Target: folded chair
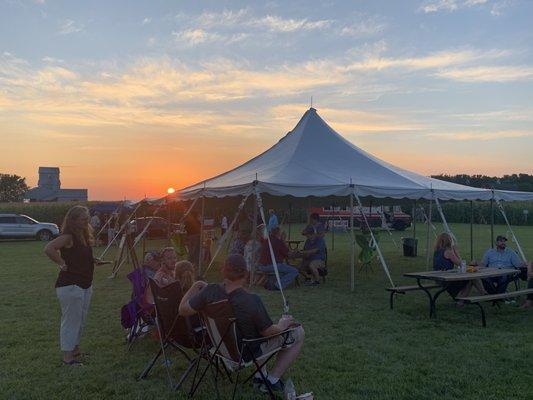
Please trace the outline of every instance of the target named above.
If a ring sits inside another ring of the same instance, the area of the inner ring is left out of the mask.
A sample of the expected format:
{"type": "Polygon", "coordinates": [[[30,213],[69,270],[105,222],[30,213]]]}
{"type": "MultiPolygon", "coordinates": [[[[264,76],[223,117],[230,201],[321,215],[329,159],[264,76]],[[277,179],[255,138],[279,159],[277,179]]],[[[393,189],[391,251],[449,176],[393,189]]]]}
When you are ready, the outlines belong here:
{"type": "Polygon", "coordinates": [[[295,329],[289,329],[277,335],[255,339],[243,339],[239,341],[239,336],[233,309],[229,301],[226,299],[209,304],[200,314],[211,343],[208,364],[200,375],[190,394],[192,398],[210,368],[215,368],[214,379],[218,399],[218,375],[220,370],[219,365],[221,364],[230,382],[234,383],[232,399],[234,399],[239,381],[240,370],[253,366],[253,371],[241,384],[248,382],[258,371],[267,387],[271,400],[276,398],[266,377],[262,371],[263,366],[282,349],[293,343],[289,333],[295,329]],[[280,346],[265,354],[258,356],[254,354],[253,348],[275,337],[282,337],[280,346]],[[231,372],[235,374],[234,382],[231,376],[231,372]]]}
{"type": "Polygon", "coordinates": [[[171,388],[178,389],[188,376],[198,362],[199,358],[202,354],[198,353],[198,349],[205,348],[202,344],[203,338],[203,329],[200,327],[193,327],[189,318],[179,316],[179,304],[183,295],[180,282],[178,281],[164,287],[160,287],[151,279],[149,279],[149,285],[153,295],[155,310],[155,323],[159,337],[159,349],[157,353],[147,365],[138,378],[139,380],[146,378],[150,371],[161,355],[163,355],[164,363],[171,388]],[[168,352],[169,348],[174,348],[186,358],[188,362],[187,368],[176,385],[174,385],[169,365],[168,352]]]}
{"type": "Polygon", "coordinates": [[[146,301],[146,293],[148,286],[147,279],[141,268],[137,268],[130,272],[127,276],[132,284],[132,293],[130,302],[121,308],[121,322],[124,328],[130,329],[127,337],[128,349],[132,347],[134,342],[145,333],[147,327],[154,324],[152,315],[154,307],[146,301]]]}
{"type": "MultiPolygon", "coordinates": [[[[372,239],[371,235],[367,234],[357,234],[355,237],[356,242],[361,249],[361,250],[358,256],[358,260],[360,264],[360,271],[365,270],[370,270],[372,261],[376,258],[377,254],[376,245],[372,239]]],[[[377,242],[379,240],[377,234],[374,232],[374,236],[377,242]]]]}

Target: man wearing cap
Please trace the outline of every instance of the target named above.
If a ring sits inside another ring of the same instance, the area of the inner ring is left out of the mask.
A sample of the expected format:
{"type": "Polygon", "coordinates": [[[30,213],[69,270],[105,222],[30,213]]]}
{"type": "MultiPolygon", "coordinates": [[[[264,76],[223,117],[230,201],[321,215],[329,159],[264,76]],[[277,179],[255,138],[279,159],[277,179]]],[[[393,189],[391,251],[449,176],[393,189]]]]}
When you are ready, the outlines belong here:
{"type": "MultiPolygon", "coordinates": [[[[271,336],[280,334],[294,324],[293,316],[284,315],[275,325],[272,321],[261,299],[258,295],[248,292],[245,288],[249,278],[249,274],[245,260],[242,255],[234,254],[228,256],[222,269],[223,279],[222,284],[209,284],[199,281],[194,284],[187,292],[180,303],[179,310],[180,315],[185,316],[193,315],[202,310],[209,304],[223,300],[228,299],[234,310],[238,332],[241,339],[253,339],[271,336]]],[[[303,328],[299,325],[296,329],[291,331],[289,340],[292,344],[287,346],[278,352],[275,364],[269,372],[263,371],[271,386],[274,391],[283,391],[283,384],[280,378],[297,357],[303,344],[304,334],[303,328]]],[[[280,335],[257,345],[252,350],[256,356],[270,352],[281,345],[284,340],[280,335]]],[[[255,387],[264,392],[267,390],[258,372],[253,381],[255,387]]]]}
{"type": "Polygon", "coordinates": [[[312,279],[305,282],[305,285],[315,286],[320,284],[319,277],[321,273],[325,275],[327,270],[325,265],[326,255],[326,246],[323,233],[317,232],[313,226],[310,225],[305,228],[302,234],[307,237],[303,247],[301,268],[312,275],[312,279]]]}
{"type": "MultiPolygon", "coordinates": [[[[524,266],[524,264],[516,252],[511,249],[506,247],[507,238],[499,234],[496,239],[496,244],[495,248],[488,249],[485,253],[480,263],[480,267],[487,267],[503,269],[504,268],[520,268],[524,266]]],[[[515,279],[513,276],[507,275],[506,276],[496,277],[483,280],[486,291],[490,293],[503,293],[506,291],[508,283],[515,279]]]]}

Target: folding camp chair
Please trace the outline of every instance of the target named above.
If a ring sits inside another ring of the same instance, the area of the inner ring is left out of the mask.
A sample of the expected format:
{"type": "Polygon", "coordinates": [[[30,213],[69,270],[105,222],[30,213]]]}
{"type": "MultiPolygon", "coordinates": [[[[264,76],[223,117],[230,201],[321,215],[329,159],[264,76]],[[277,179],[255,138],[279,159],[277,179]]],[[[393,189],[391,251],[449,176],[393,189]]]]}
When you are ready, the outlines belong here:
{"type": "Polygon", "coordinates": [[[239,374],[242,369],[253,367],[253,372],[241,383],[243,384],[250,380],[255,374],[259,372],[268,390],[271,400],[276,398],[266,377],[261,370],[265,364],[281,350],[294,342],[289,334],[295,329],[289,329],[277,335],[255,339],[243,339],[239,342],[238,330],[232,306],[227,298],[207,305],[200,315],[205,326],[212,345],[209,351],[210,357],[207,365],[199,377],[191,392],[192,397],[210,368],[215,368],[214,380],[218,398],[218,383],[219,363],[227,373],[228,378],[232,383],[231,372],[236,373],[233,390],[232,399],[234,399],[239,381],[239,374]],[[276,337],[282,337],[280,346],[260,356],[254,354],[253,348],[276,337]]]}
{"type": "MultiPolygon", "coordinates": [[[[368,272],[371,268],[371,264],[374,259],[377,255],[376,242],[375,244],[370,234],[359,234],[355,236],[356,242],[361,249],[361,250],[358,256],[358,261],[360,264],[360,271],[367,270],[368,272]]],[[[377,242],[379,240],[377,234],[374,233],[374,238],[375,236],[377,242]]]]}
{"type": "Polygon", "coordinates": [[[132,293],[130,302],[121,308],[121,322],[124,328],[130,329],[127,337],[128,347],[128,351],[132,347],[135,341],[146,332],[147,327],[154,324],[152,315],[153,311],[153,305],[148,303],[145,296],[148,286],[148,281],[142,269],[138,268],[126,275],[132,284],[132,293]]]}
{"type": "Polygon", "coordinates": [[[182,384],[198,362],[202,354],[198,353],[197,349],[205,347],[202,345],[203,339],[203,329],[199,326],[196,328],[192,326],[189,318],[179,316],[179,304],[183,295],[180,282],[178,281],[164,287],[159,287],[153,279],[149,279],[149,285],[153,295],[155,310],[155,322],[159,336],[160,347],[158,352],[148,364],[138,378],[139,380],[146,378],[154,365],[162,354],[164,358],[164,363],[171,388],[178,389],[182,384]],[[167,352],[169,347],[176,349],[187,359],[189,363],[187,368],[176,385],[174,385],[169,366],[169,360],[167,352]],[[192,356],[188,353],[193,352],[192,356]]]}

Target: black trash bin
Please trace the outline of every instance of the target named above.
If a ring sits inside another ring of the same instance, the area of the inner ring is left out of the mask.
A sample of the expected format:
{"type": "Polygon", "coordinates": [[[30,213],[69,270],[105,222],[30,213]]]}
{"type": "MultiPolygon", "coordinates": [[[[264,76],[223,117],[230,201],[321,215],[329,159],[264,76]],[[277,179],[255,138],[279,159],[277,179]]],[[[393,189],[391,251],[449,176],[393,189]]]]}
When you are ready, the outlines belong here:
{"type": "Polygon", "coordinates": [[[407,257],[416,257],[417,255],[417,244],[418,240],[415,238],[404,238],[402,239],[403,245],[403,255],[407,257]]]}

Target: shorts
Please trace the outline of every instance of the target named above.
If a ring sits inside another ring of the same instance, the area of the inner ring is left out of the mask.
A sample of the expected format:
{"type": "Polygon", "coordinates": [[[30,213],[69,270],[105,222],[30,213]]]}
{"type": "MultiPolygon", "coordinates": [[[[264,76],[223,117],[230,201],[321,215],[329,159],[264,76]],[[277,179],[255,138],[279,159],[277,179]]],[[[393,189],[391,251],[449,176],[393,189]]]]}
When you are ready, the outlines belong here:
{"type": "Polygon", "coordinates": [[[283,346],[284,342],[287,342],[283,348],[290,348],[294,343],[302,341],[304,337],[304,332],[303,327],[300,325],[288,333],[289,335],[286,341],[285,341],[285,335],[280,335],[268,340],[268,341],[262,343],[260,347],[261,349],[261,354],[264,355],[269,353],[283,346]]]}

